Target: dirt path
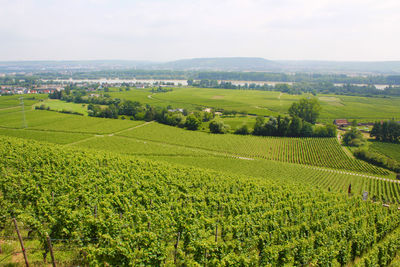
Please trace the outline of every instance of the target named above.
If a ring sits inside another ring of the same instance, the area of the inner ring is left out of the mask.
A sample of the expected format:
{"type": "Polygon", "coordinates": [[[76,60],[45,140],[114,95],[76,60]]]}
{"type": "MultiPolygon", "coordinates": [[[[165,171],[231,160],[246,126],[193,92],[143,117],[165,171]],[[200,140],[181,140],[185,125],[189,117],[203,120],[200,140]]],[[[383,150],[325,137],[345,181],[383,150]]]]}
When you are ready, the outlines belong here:
{"type": "Polygon", "coordinates": [[[0,110],[7,110],[12,109],[21,108],[21,106],[12,106],[14,107],[0,108],[0,110]]]}
{"type": "Polygon", "coordinates": [[[108,136],[110,136],[122,133],[122,132],[129,131],[133,129],[142,127],[149,124],[154,123],[154,121],[148,121],[150,122],[146,122],[144,123],[130,128],[115,132],[111,133],[112,134],[108,136]]]}
{"type": "Polygon", "coordinates": [[[95,135],[78,141],[67,144],[65,145],[70,146],[74,145],[96,138],[100,138],[106,136],[106,135],[111,136],[127,131],[137,128],[141,127],[154,122],[155,121],[151,121],[132,127],[119,131],[104,135],[95,135]]]}
{"type": "Polygon", "coordinates": [[[355,157],[352,153],[352,152],[348,150],[345,146],[342,145],[342,141],[340,133],[338,133],[337,136],[337,140],[342,149],[346,154],[348,156],[351,158],[355,159],[355,157]]]}
{"type": "Polygon", "coordinates": [[[350,171],[345,171],[330,169],[319,167],[307,165],[301,165],[307,168],[329,172],[331,172],[339,174],[343,174],[347,175],[363,177],[373,179],[380,180],[388,182],[396,183],[400,184],[400,180],[396,180],[388,178],[379,177],[377,176],[373,176],[365,174],[349,172],[350,171]]]}

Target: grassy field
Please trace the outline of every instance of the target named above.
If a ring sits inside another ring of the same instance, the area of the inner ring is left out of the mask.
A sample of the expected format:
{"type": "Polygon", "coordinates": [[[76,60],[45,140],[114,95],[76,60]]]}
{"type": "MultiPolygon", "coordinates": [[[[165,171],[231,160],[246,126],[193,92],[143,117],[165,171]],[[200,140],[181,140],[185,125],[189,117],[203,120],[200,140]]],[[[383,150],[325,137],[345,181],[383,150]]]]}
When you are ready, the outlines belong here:
{"type": "Polygon", "coordinates": [[[55,99],[48,99],[46,100],[38,103],[33,106],[37,106],[44,105],[47,107],[50,107],[51,110],[60,111],[64,111],[62,110],[76,112],[86,115],[88,115],[87,104],[77,104],[63,101],[55,99]]]}
{"type": "MultiPolygon", "coordinates": [[[[124,99],[135,100],[144,103],[165,106],[170,105],[176,108],[186,108],[205,107],[222,108],[228,110],[245,111],[251,114],[276,116],[286,114],[288,109],[293,102],[303,97],[308,97],[311,95],[291,95],[279,92],[248,90],[241,90],[219,89],[181,87],[174,88],[172,92],[151,94],[150,89],[133,89],[127,92],[110,92],[110,96],[124,99]]],[[[398,118],[399,112],[400,98],[396,97],[385,98],[330,95],[324,95],[322,94],[317,96],[321,103],[322,109],[321,115],[318,121],[325,122],[331,122],[336,118],[356,119],[361,122],[366,121],[372,121],[384,119],[398,118]]]]}
{"type": "Polygon", "coordinates": [[[20,106],[21,104],[20,98],[23,97],[24,103],[24,105],[28,107],[33,105],[37,103],[39,100],[48,98],[48,96],[44,94],[30,95],[6,95],[0,96],[0,109],[3,109],[13,107],[20,106]]]}
{"type": "Polygon", "coordinates": [[[343,150],[335,138],[287,138],[267,137],[228,135],[218,135],[200,132],[193,132],[156,123],[152,123],[142,127],[121,133],[120,135],[137,139],[153,141],[182,146],[209,150],[238,156],[242,157],[257,158],[294,163],[328,167],[332,168],[380,174],[388,174],[385,170],[376,167],[370,164],[349,157],[343,150]]]}

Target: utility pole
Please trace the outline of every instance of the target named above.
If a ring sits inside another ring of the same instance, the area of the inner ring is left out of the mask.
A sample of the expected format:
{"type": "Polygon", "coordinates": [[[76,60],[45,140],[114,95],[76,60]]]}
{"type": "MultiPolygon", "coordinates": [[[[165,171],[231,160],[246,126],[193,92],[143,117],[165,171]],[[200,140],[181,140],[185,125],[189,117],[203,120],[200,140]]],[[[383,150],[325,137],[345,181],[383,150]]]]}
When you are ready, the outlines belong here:
{"type": "Polygon", "coordinates": [[[22,109],[22,117],[23,121],[22,124],[22,128],[27,128],[26,118],[25,113],[24,105],[23,96],[21,96],[20,99],[20,101],[22,109]]]}

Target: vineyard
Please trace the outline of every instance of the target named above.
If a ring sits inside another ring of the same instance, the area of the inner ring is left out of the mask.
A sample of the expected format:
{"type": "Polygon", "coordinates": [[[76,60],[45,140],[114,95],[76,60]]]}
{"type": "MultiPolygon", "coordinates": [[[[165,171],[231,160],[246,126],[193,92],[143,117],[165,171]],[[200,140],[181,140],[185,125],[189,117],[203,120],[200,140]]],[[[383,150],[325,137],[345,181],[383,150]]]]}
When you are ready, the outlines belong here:
{"type": "Polygon", "coordinates": [[[279,182],[307,185],[315,188],[329,191],[347,193],[350,183],[352,187],[352,193],[357,196],[361,196],[364,191],[368,192],[370,199],[375,199],[383,202],[396,204],[400,203],[400,184],[393,180],[387,181],[376,178],[367,177],[356,174],[350,174],[346,172],[332,170],[309,166],[304,166],[279,162],[260,160],[244,160],[224,157],[199,157],[177,156],[166,156],[161,155],[150,157],[153,159],[166,161],[171,163],[204,168],[221,171],[233,174],[251,175],[253,177],[260,177],[270,179],[279,182]]]}
{"type": "Polygon", "coordinates": [[[252,157],[285,162],[327,167],[331,168],[378,174],[382,175],[389,174],[386,170],[379,168],[360,160],[349,157],[343,150],[335,138],[293,138],[271,137],[244,136],[230,135],[216,135],[199,132],[194,132],[159,124],[154,123],[142,127],[121,133],[122,136],[183,146],[205,149],[232,154],[244,157],[252,157]]]}
{"type": "Polygon", "coordinates": [[[400,162],[400,144],[392,143],[376,142],[372,142],[371,146],[370,144],[370,149],[373,151],[384,155],[400,162]]]}
{"type": "Polygon", "coordinates": [[[211,154],[197,150],[183,147],[157,143],[155,142],[138,140],[130,138],[126,138],[118,136],[105,136],[95,138],[76,144],[75,146],[84,148],[88,148],[92,149],[109,151],[118,153],[134,155],[144,155],[148,156],[155,155],[159,156],[161,155],[166,156],[170,155],[177,156],[175,155],[196,157],[200,156],[207,157],[211,154]]]}
{"type": "MultiPolygon", "coordinates": [[[[318,190],[297,184],[282,182],[278,183],[272,179],[235,175],[159,162],[105,152],[94,152],[57,145],[47,146],[39,142],[7,137],[0,137],[0,212],[6,217],[0,217],[0,228],[6,228],[13,216],[28,230],[31,238],[37,238],[39,248],[45,249],[45,238],[48,234],[56,247],[74,248],[81,253],[74,253],[75,262],[92,265],[178,265],[194,266],[269,265],[342,265],[354,263],[368,266],[391,262],[400,246],[398,239],[394,238],[400,225],[400,218],[397,206],[383,207],[378,203],[363,201],[358,197],[318,190]]],[[[56,252],[56,260],[62,257],[56,252]]]]}
{"type": "Polygon", "coordinates": [[[16,137],[35,140],[40,141],[52,143],[63,144],[67,144],[82,140],[92,136],[88,134],[76,133],[71,133],[52,131],[31,130],[23,129],[14,129],[0,128],[0,134],[6,136],[16,137]]]}
{"type": "MultiPolygon", "coordinates": [[[[34,110],[29,110],[25,112],[26,126],[31,130],[53,131],[60,132],[85,133],[98,134],[107,134],[133,127],[143,123],[143,121],[119,120],[112,120],[110,119],[106,120],[99,118],[90,117],[65,114],[50,111],[34,110]]],[[[23,128],[23,116],[21,111],[11,113],[5,114],[0,113],[0,126],[8,128],[23,128]]]]}

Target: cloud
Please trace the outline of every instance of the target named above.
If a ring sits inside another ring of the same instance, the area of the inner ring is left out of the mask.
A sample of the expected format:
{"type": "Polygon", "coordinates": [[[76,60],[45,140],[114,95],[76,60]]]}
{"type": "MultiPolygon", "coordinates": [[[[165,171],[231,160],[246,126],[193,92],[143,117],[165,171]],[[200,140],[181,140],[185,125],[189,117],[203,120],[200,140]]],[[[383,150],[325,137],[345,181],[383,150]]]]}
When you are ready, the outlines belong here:
{"type": "Polygon", "coordinates": [[[27,59],[135,59],[168,60],[181,58],[227,56],[256,56],[273,59],[317,59],[340,60],[400,60],[400,53],[397,48],[400,38],[400,15],[400,2],[392,0],[379,1],[369,0],[285,0],[281,1],[265,0],[222,0],[218,1],[204,0],[199,1],[189,0],[71,0],[67,1],[55,0],[0,0],[0,47],[1,51],[0,60],[27,59]]]}

